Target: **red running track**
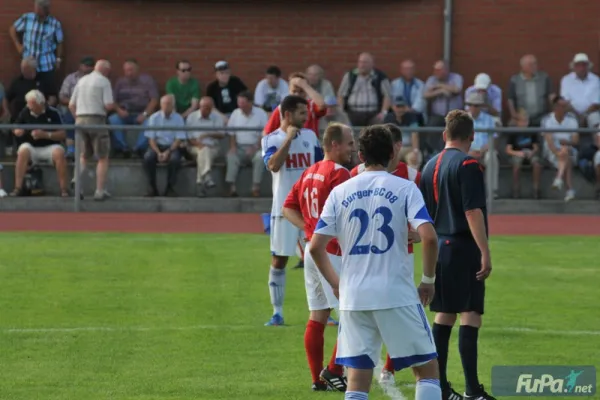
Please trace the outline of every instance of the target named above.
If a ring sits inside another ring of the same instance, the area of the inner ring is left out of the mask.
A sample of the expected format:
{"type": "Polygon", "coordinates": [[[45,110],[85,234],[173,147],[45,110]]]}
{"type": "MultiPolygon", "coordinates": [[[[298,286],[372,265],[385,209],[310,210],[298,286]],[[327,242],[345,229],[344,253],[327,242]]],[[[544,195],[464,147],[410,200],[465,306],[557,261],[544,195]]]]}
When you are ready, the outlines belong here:
{"type": "MultiPolygon", "coordinates": [[[[186,213],[152,213],[148,214],[138,213],[0,213],[0,231],[76,232],[122,232],[145,233],[259,233],[263,231],[260,215],[256,214],[186,213]]],[[[600,216],[570,215],[491,215],[490,220],[491,235],[600,235],[600,216]]]]}

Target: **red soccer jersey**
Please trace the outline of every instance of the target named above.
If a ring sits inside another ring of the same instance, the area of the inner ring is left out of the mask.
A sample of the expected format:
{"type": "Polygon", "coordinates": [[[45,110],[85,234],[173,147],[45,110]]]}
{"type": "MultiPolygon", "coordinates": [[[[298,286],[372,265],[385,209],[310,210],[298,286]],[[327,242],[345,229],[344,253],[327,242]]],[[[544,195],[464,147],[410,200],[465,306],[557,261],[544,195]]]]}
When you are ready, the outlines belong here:
{"type": "MultiPolygon", "coordinates": [[[[421,173],[417,170],[409,166],[403,162],[399,162],[396,168],[392,173],[392,174],[401,178],[409,180],[414,182],[418,186],[420,185],[421,173]]],[[[364,164],[360,164],[353,168],[351,172],[352,178],[365,170],[364,164]]],[[[413,245],[409,243],[408,248],[408,253],[411,254],[413,253],[413,245]]]]}
{"type": "MultiPolygon", "coordinates": [[[[320,118],[326,114],[327,110],[326,108],[320,109],[313,101],[309,99],[308,102],[308,119],[303,127],[314,131],[318,138],[319,134],[319,122],[320,118]]],[[[267,135],[280,128],[281,122],[281,113],[279,105],[274,112],[273,111],[263,131],[263,135],[267,135]]]]}
{"type": "MultiPolygon", "coordinates": [[[[285,200],[283,207],[297,210],[301,213],[305,222],[305,233],[307,240],[311,239],[326,200],[333,188],[351,178],[348,170],[342,166],[330,160],[326,160],[318,162],[305,170],[301,177],[295,184],[285,200]]],[[[337,239],[332,239],[327,247],[328,253],[335,255],[341,255],[341,251],[338,244],[337,239]]]]}

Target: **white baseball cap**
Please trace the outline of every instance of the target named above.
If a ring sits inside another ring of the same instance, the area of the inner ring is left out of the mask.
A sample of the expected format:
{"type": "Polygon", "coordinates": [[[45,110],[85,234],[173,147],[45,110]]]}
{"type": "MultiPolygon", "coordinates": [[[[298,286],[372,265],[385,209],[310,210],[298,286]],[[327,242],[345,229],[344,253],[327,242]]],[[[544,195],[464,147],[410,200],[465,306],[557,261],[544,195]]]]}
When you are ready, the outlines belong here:
{"type": "Polygon", "coordinates": [[[592,68],[594,63],[590,62],[588,55],[585,53],[579,53],[574,56],[574,57],[571,63],[570,62],[570,67],[573,68],[574,64],[579,63],[587,63],[591,69],[592,68]]]}
{"type": "Polygon", "coordinates": [[[488,74],[483,73],[479,73],[476,77],[474,81],[474,85],[476,89],[485,90],[487,90],[491,83],[491,79],[488,74]]]}

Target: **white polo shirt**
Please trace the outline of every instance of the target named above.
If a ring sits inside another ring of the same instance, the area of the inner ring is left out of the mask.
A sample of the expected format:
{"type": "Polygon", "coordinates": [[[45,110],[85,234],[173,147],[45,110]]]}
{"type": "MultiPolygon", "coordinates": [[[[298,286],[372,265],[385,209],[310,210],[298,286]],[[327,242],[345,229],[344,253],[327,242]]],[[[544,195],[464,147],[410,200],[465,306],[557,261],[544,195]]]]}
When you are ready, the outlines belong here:
{"type": "Polygon", "coordinates": [[[580,80],[573,71],[562,78],[560,88],[560,95],[569,101],[575,110],[579,113],[585,112],[587,108],[593,104],[600,104],[600,80],[598,76],[593,73],[589,72],[585,80],[580,80]]]}
{"type": "Polygon", "coordinates": [[[257,131],[253,130],[235,131],[229,132],[229,136],[234,136],[238,145],[258,145],[262,135],[261,134],[262,130],[267,123],[268,119],[267,113],[259,107],[253,106],[253,107],[249,115],[247,115],[239,108],[234,110],[230,117],[227,125],[228,127],[243,128],[247,127],[250,128],[254,128],[258,127],[262,129],[257,131]]]}
{"type": "MultiPolygon", "coordinates": [[[[571,141],[575,129],[579,128],[579,124],[577,120],[569,114],[565,115],[564,119],[560,123],[556,119],[554,113],[550,113],[548,116],[543,119],[541,124],[542,128],[559,129],[564,129],[564,132],[556,132],[550,133],[552,137],[555,147],[560,148],[561,144],[560,143],[561,140],[571,141]]],[[[546,143],[544,140],[544,144],[546,147],[546,143]]]]}
{"type": "MultiPolygon", "coordinates": [[[[186,126],[206,128],[205,130],[192,131],[188,131],[187,134],[188,139],[199,139],[202,144],[206,146],[213,147],[217,146],[219,140],[206,136],[218,131],[211,131],[209,128],[223,128],[225,125],[222,117],[213,112],[206,118],[203,117],[201,111],[197,110],[189,114],[186,120],[186,126]]],[[[224,133],[222,130],[217,132],[224,133]]]]}
{"type": "Polygon", "coordinates": [[[97,71],[93,71],[79,80],[74,89],[70,101],[70,105],[75,105],[76,109],[76,116],[82,116],[86,115],[91,116],[106,116],[106,106],[113,103],[113,93],[110,81],[103,75],[97,71]]]}

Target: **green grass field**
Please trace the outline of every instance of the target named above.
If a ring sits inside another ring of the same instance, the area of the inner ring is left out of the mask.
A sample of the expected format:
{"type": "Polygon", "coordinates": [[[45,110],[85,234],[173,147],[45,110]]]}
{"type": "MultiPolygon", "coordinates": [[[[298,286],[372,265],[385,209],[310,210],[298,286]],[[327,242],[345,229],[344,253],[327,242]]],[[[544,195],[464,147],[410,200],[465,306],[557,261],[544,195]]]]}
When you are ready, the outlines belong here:
{"type": "MultiPolygon", "coordinates": [[[[344,398],[340,393],[310,393],[310,379],[303,348],[303,336],[307,315],[302,271],[289,270],[285,314],[287,327],[271,328],[262,326],[271,315],[267,285],[269,258],[267,235],[22,234],[2,233],[0,241],[0,399],[30,400],[155,399],[283,399],[344,398]]],[[[598,237],[494,237],[492,249],[494,272],[488,284],[486,312],[480,345],[480,367],[482,383],[489,386],[492,365],[555,364],[597,364],[600,359],[600,313],[598,309],[598,237]]],[[[462,392],[463,384],[455,330],[452,339],[449,376],[455,387],[462,392]]],[[[407,398],[414,398],[413,388],[402,386],[413,381],[409,371],[398,374],[398,387],[407,398]]],[[[328,327],[326,355],[330,353],[337,332],[328,327]]],[[[371,399],[390,399],[375,384],[371,399]]]]}

